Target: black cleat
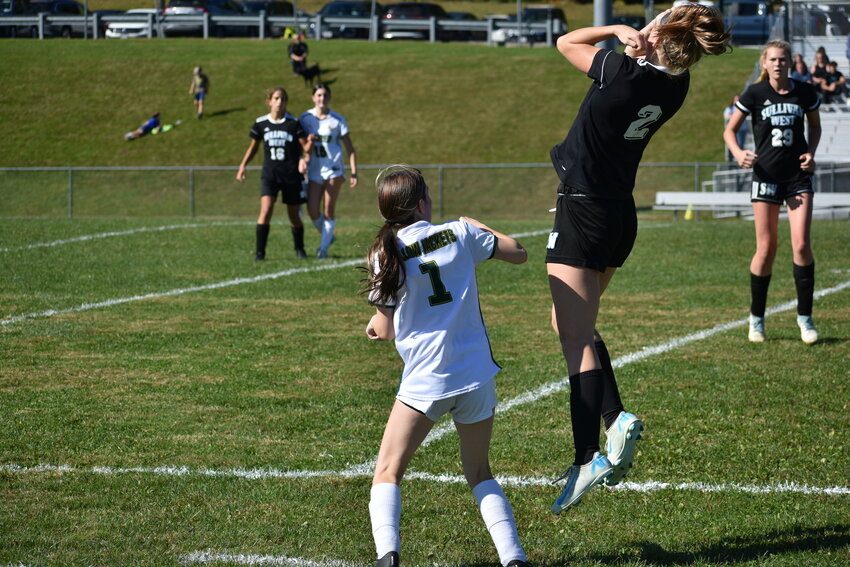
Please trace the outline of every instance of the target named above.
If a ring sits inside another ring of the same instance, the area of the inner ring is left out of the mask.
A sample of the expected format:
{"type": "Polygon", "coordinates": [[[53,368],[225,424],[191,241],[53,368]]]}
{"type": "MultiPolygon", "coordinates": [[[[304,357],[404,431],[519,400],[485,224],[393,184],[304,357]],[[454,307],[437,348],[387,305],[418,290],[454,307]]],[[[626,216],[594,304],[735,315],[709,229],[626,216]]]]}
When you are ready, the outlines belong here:
{"type": "Polygon", "coordinates": [[[529,565],[527,562],[520,560],[516,559],[509,562],[507,567],[529,567],[529,565]]]}
{"type": "Polygon", "coordinates": [[[399,567],[399,554],[394,551],[388,553],[376,562],[376,567],[399,567]]]}
{"type": "Polygon", "coordinates": [[[263,261],[265,260],[265,253],[263,252],[257,252],[254,258],[255,263],[256,262],[263,261]]]}
{"type": "Polygon", "coordinates": [[[307,257],[306,251],[302,248],[298,249],[295,249],[295,253],[297,258],[302,259],[306,259],[307,257]]]}

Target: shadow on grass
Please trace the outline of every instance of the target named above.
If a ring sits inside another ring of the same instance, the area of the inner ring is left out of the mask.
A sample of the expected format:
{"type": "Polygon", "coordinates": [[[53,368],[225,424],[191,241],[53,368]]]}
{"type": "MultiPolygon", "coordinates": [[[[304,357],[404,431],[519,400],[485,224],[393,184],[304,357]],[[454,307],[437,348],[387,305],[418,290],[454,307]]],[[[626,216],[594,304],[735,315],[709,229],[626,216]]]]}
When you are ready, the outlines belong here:
{"type": "MultiPolygon", "coordinates": [[[[693,551],[683,551],[669,550],[654,542],[636,542],[637,552],[587,557],[591,561],[609,565],[632,563],[637,560],[648,564],[660,566],[672,566],[700,564],[715,564],[745,563],[760,560],[770,556],[781,556],[787,554],[813,554],[845,550],[850,546],[850,524],[836,524],[819,527],[797,527],[769,532],[751,537],[732,537],[693,551]]],[[[574,558],[568,561],[534,563],[540,567],[566,567],[583,558],[574,558]]]]}
{"type": "Polygon", "coordinates": [[[231,108],[204,114],[204,118],[211,118],[226,115],[234,112],[238,112],[245,111],[247,107],[238,107],[234,108],[231,108]]]}

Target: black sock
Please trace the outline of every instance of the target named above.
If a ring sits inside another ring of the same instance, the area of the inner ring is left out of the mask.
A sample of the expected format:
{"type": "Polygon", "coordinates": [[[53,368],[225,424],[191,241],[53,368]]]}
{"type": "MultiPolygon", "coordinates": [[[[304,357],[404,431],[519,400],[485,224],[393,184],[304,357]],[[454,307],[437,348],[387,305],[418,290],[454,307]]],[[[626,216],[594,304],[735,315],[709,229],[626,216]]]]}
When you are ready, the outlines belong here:
{"type": "Polygon", "coordinates": [[[793,265],[793,273],[797,294],[797,315],[812,315],[813,301],[813,296],[815,280],[815,265],[813,261],[811,265],[805,266],[793,265]]]}
{"type": "Polygon", "coordinates": [[[617,384],[609,354],[605,342],[601,340],[595,342],[595,348],[601,365],[603,385],[603,390],[601,404],[601,413],[605,426],[606,430],[610,428],[616,420],[620,413],[624,410],[619,393],[617,384]]]}
{"type": "Polygon", "coordinates": [[[582,465],[591,461],[595,452],[599,451],[599,426],[601,414],[601,405],[603,390],[603,373],[602,369],[598,369],[579,373],[569,377],[570,383],[570,398],[571,420],[575,450],[575,457],[574,464],[582,465]]]}
{"type": "Polygon", "coordinates": [[[256,224],[256,251],[257,255],[265,256],[266,246],[269,234],[270,228],[270,224],[256,224]]]}
{"type": "Polygon", "coordinates": [[[751,306],[750,310],[751,314],[763,318],[765,314],[768,288],[770,283],[771,275],[763,276],[759,276],[750,273],[751,291],[751,306]]]}
{"type": "Polygon", "coordinates": [[[293,235],[294,246],[295,250],[304,250],[304,226],[299,227],[291,227],[292,237],[293,235]]]}

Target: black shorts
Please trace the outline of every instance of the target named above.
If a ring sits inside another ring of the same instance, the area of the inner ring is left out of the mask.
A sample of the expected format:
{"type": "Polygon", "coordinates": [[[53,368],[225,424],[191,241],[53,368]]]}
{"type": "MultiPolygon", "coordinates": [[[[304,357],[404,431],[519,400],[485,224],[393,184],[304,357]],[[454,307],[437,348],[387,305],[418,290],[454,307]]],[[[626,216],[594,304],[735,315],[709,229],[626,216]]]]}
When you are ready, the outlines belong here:
{"type": "Polygon", "coordinates": [[[282,202],[288,205],[299,205],[307,202],[307,195],[305,186],[300,179],[297,181],[274,181],[263,178],[261,182],[260,196],[271,196],[274,200],[280,192],[282,202]]]}
{"type": "Polygon", "coordinates": [[[615,200],[589,196],[578,190],[560,185],[553,229],[549,236],[546,263],[557,263],[580,267],[586,267],[602,272],[609,267],[618,267],[622,266],[632,250],[637,235],[637,216],[633,199],[625,200],[615,200]]]}
{"type": "Polygon", "coordinates": [[[754,180],[753,178],[751,192],[751,202],[765,202],[782,205],[790,197],[805,193],[814,193],[813,182],[813,177],[810,175],[805,175],[784,183],[771,183],[754,180]]]}

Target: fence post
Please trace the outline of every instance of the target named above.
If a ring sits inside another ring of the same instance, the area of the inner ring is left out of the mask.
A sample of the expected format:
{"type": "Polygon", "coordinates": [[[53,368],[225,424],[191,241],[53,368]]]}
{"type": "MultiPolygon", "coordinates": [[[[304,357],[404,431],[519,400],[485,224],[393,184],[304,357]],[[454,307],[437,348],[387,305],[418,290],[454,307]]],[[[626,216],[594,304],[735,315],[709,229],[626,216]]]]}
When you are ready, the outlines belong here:
{"type": "Polygon", "coordinates": [[[700,166],[699,162],[695,162],[694,173],[694,191],[698,191],[700,187],[700,166]]]}
{"type": "Polygon", "coordinates": [[[68,169],[68,217],[69,219],[73,217],[73,171],[70,166],[68,169]]]}
{"type": "Polygon", "coordinates": [[[439,198],[438,209],[439,217],[442,221],[443,215],[443,206],[444,184],[443,179],[444,169],[441,164],[438,168],[438,200],[439,198]]]}
{"type": "Polygon", "coordinates": [[[195,218],[195,189],[194,168],[189,168],[189,214],[190,218],[195,218]]]}

